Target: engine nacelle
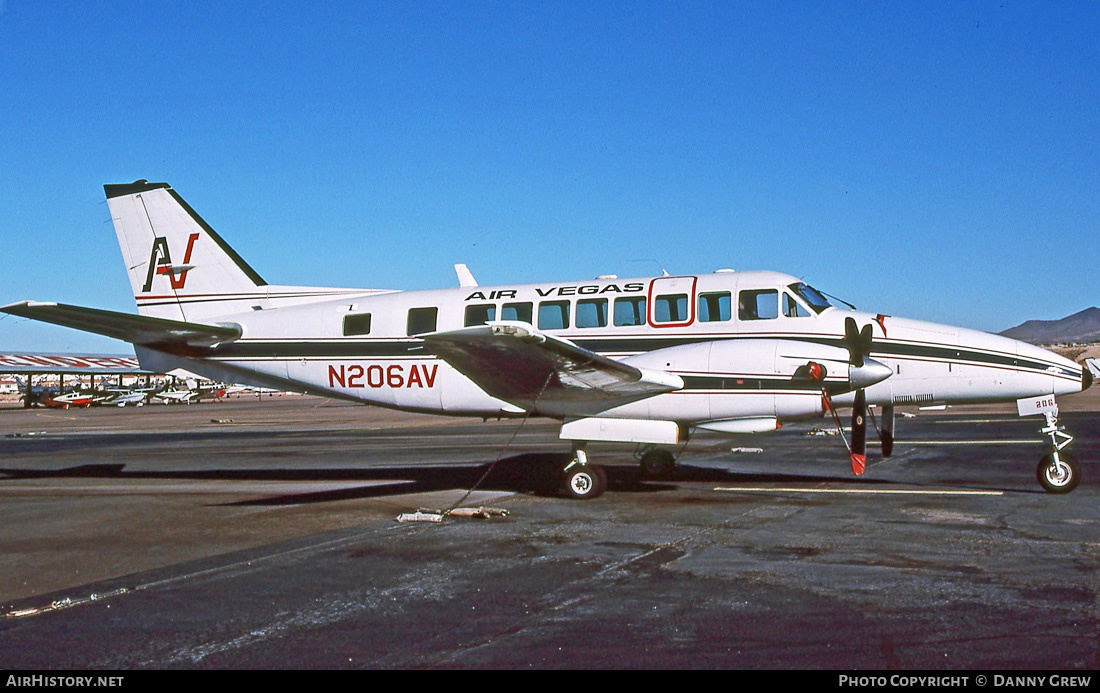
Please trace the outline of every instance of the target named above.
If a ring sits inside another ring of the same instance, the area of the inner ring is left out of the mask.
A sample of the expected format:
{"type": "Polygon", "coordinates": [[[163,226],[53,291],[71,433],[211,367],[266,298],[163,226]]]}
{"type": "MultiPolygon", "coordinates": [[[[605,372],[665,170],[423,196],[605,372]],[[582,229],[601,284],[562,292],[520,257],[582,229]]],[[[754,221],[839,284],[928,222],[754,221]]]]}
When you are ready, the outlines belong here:
{"type": "Polygon", "coordinates": [[[663,349],[627,358],[626,362],[642,368],[672,372],[684,379],[685,389],[618,409],[614,415],[634,415],[685,421],[727,421],[752,417],[801,418],[823,414],[822,388],[835,395],[888,378],[890,369],[868,358],[860,369],[852,367],[847,349],[813,342],[779,339],[736,339],[696,343],[663,349]]]}

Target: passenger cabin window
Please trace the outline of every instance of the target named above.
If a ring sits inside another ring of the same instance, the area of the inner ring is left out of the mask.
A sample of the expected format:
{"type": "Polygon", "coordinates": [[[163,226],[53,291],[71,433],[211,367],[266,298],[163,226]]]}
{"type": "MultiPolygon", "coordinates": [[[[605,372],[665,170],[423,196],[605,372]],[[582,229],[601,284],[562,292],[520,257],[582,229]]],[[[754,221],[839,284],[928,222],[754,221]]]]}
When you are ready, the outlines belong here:
{"type": "Polygon", "coordinates": [[[407,335],[412,336],[419,334],[436,331],[438,309],[435,307],[426,307],[409,309],[407,321],[407,335]]]}
{"type": "Polygon", "coordinates": [[[739,292],[739,319],[744,321],[770,319],[778,317],[778,290],[747,290],[739,292]]]}
{"type": "Polygon", "coordinates": [[[552,301],[548,302],[540,302],[538,312],[538,329],[564,329],[568,327],[570,323],[570,305],[568,301],[552,301]]]}
{"type": "Polygon", "coordinates": [[[810,316],[809,312],[798,303],[795,299],[785,292],[783,295],[783,314],[787,317],[808,317],[810,316]]]}
{"type": "Polygon", "coordinates": [[[349,336],[362,335],[369,334],[371,329],[371,313],[363,313],[361,314],[348,314],[343,317],[343,336],[349,336]]]}
{"type": "Polygon", "coordinates": [[[645,297],[627,297],[625,298],[617,298],[614,303],[614,325],[619,326],[635,326],[645,324],[647,307],[645,297]]]}
{"type": "Polygon", "coordinates": [[[533,304],[530,302],[523,302],[519,303],[505,303],[502,308],[502,320],[523,321],[521,322],[532,323],[532,316],[533,304]]]}
{"type": "Polygon", "coordinates": [[[676,323],[685,322],[689,319],[688,312],[688,294],[668,294],[657,296],[655,300],[655,322],[660,323],[676,323]]]}
{"type": "Polygon", "coordinates": [[[465,318],[464,323],[466,327],[485,324],[491,321],[495,320],[496,307],[492,304],[480,304],[476,305],[470,305],[465,308],[465,318]]]}
{"type": "Polygon", "coordinates": [[[586,299],[577,301],[576,316],[576,327],[581,328],[607,327],[607,299],[586,299]]]}
{"type": "Polygon", "coordinates": [[[698,305],[698,321],[704,322],[727,321],[731,320],[731,292],[716,292],[699,294],[698,305]]]}

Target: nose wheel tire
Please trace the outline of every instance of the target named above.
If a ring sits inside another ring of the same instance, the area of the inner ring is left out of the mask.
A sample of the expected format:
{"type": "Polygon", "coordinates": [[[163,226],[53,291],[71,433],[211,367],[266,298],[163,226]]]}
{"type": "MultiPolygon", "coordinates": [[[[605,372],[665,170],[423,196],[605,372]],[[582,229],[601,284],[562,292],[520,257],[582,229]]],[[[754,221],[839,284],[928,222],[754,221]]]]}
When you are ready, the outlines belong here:
{"type": "Polygon", "coordinates": [[[1039,483],[1048,493],[1063,494],[1068,493],[1075,489],[1080,482],[1081,474],[1079,464],[1070,454],[1063,452],[1046,454],[1042,459],[1037,468],[1037,475],[1039,483]]]}
{"type": "Polygon", "coordinates": [[[565,471],[562,478],[562,491],[568,497],[580,500],[586,500],[598,497],[607,489],[607,478],[605,470],[597,465],[576,465],[565,471]]]}

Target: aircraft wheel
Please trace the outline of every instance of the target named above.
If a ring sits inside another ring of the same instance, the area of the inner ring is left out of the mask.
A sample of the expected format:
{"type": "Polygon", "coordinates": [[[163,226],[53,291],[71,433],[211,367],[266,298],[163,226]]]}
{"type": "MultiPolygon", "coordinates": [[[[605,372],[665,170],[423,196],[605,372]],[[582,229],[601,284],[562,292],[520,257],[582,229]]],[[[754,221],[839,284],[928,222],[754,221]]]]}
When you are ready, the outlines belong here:
{"type": "Polygon", "coordinates": [[[1037,475],[1039,483],[1048,493],[1063,494],[1073,491],[1080,482],[1081,472],[1078,462],[1069,454],[1064,452],[1057,453],[1058,461],[1055,461],[1055,454],[1051,453],[1043,457],[1037,468],[1037,475]]]}
{"type": "Polygon", "coordinates": [[[573,466],[565,472],[562,478],[564,493],[572,499],[585,500],[599,497],[606,490],[607,484],[606,472],[601,466],[588,464],[573,466]]]}
{"type": "Polygon", "coordinates": [[[642,456],[640,462],[641,476],[645,479],[666,479],[671,478],[675,469],[675,461],[671,452],[663,449],[652,449],[645,452],[642,456]]]}

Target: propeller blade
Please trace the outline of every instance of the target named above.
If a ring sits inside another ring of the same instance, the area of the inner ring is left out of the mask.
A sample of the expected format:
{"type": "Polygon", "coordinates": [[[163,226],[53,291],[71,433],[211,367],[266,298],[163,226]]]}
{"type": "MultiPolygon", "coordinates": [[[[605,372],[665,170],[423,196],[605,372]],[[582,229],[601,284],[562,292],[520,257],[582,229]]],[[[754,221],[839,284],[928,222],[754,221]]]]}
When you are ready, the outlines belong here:
{"type": "Polygon", "coordinates": [[[851,365],[857,368],[862,368],[864,364],[864,358],[870,355],[872,345],[873,333],[872,325],[869,323],[860,330],[852,317],[846,317],[844,343],[849,353],[851,365]]]}
{"type": "Polygon", "coordinates": [[[845,330],[844,343],[849,352],[850,360],[853,364],[858,366],[862,365],[862,360],[858,346],[859,335],[857,326],[854,319],[850,317],[845,317],[845,330]],[[856,364],[857,357],[860,357],[860,363],[856,364]]]}
{"type": "Polygon", "coordinates": [[[850,317],[845,317],[845,332],[844,343],[849,353],[849,357],[851,365],[858,368],[863,366],[863,357],[860,340],[860,334],[858,328],[854,319],[850,317]]]}
{"type": "Polygon", "coordinates": [[[883,406],[882,415],[882,427],[880,433],[880,438],[882,445],[882,453],[883,457],[891,457],[894,441],[894,426],[895,418],[893,405],[883,406]]]}
{"type": "Polygon", "coordinates": [[[853,405],[852,426],[852,439],[850,452],[853,472],[857,477],[864,473],[866,464],[866,393],[861,389],[856,391],[853,405]]]}

